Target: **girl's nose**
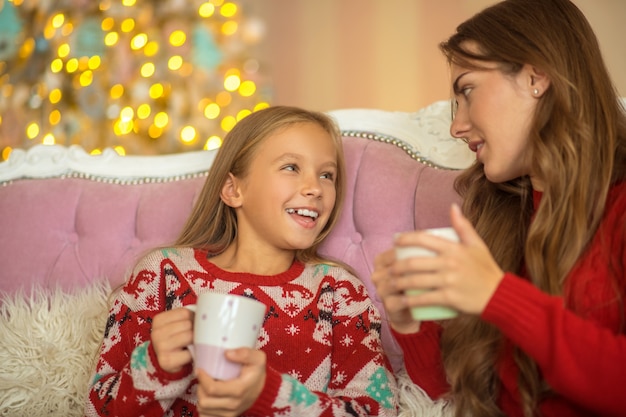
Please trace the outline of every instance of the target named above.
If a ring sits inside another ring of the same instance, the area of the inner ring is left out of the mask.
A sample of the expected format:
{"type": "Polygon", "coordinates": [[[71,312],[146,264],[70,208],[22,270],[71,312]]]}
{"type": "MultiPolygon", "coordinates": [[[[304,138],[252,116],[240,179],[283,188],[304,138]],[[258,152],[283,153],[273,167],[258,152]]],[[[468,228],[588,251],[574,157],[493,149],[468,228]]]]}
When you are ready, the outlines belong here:
{"type": "Polygon", "coordinates": [[[316,197],[320,197],[322,193],[322,188],[320,182],[320,178],[317,176],[309,176],[304,182],[303,187],[303,191],[302,191],[304,195],[316,197]]]}

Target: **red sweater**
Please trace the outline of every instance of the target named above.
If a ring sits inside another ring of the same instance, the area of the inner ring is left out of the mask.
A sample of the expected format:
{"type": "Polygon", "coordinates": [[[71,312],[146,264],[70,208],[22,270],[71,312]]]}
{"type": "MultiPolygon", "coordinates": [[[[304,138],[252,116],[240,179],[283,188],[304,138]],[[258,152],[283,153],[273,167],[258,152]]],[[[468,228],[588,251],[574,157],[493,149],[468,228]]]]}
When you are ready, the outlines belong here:
{"type": "MultiPolygon", "coordinates": [[[[542,417],[590,416],[626,416],[626,329],[624,304],[626,297],[626,182],[612,188],[609,194],[604,217],[590,245],[568,276],[563,297],[550,296],[539,290],[526,279],[510,273],[506,274],[482,314],[482,319],[496,325],[502,332],[511,346],[518,346],[536,361],[544,378],[556,394],[538,404],[542,417]]],[[[434,322],[423,322],[418,333],[405,335],[393,332],[404,352],[407,370],[413,381],[420,386],[434,399],[449,390],[442,365],[439,339],[442,328],[434,322]]],[[[501,385],[499,405],[507,416],[522,416],[517,380],[518,371],[510,348],[497,366],[501,385]]],[[[537,193],[534,198],[536,207],[541,196],[537,193]]]]}
{"type": "Polygon", "coordinates": [[[265,385],[258,399],[245,414],[251,416],[395,416],[397,406],[395,381],[383,352],[380,337],[381,319],[362,282],[343,269],[326,265],[305,265],[296,261],[286,272],[273,276],[263,276],[223,271],[207,260],[207,252],[191,249],[165,249],[153,251],[142,259],[117,297],[110,313],[96,369],[89,392],[85,412],[87,416],[197,416],[196,403],[197,382],[192,373],[190,364],[174,375],[159,368],[150,337],[152,317],[159,312],[196,302],[197,294],[208,291],[246,295],[267,304],[267,314],[256,345],[267,354],[267,375],[265,385]]]}

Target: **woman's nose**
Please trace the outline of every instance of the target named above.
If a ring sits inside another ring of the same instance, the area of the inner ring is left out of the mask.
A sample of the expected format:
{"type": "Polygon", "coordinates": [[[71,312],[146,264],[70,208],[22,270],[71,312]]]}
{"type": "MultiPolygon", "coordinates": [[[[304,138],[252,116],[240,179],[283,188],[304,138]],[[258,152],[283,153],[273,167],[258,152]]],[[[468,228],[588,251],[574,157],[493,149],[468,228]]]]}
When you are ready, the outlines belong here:
{"type": "Polygon", "coordinates": [[[470,128],[470,124],[466,112],[460,109],[457,109],[452,119],[450,127],[450,133],[452,137],[463,140],[464,142],[468,142],[467,134],[468,134],[470,128]]]}

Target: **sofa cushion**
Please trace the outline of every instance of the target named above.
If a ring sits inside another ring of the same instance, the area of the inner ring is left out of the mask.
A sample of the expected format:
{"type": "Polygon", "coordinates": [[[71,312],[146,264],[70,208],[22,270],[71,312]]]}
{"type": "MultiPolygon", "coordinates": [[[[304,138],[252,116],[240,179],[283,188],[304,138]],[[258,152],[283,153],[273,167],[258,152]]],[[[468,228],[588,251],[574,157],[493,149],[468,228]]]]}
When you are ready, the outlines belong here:
{"type": "Polygon", "coordinates": [[[0,290],[11,293],[19,289],[27,289],[34,285],[50,289],[60,288],[65,290],[83,286],[97,279],[108,279],[113,287],[123,282],[127,271],[139,255],[150,248],[172,242],[177,236],[206,177],[200,175],[166,182],[136,183],[122,183],[73,177],[16,180],[0,188],[0,228],[3,232],[0,244],[0,252],[5,260],[0,275],[0,290]]]}

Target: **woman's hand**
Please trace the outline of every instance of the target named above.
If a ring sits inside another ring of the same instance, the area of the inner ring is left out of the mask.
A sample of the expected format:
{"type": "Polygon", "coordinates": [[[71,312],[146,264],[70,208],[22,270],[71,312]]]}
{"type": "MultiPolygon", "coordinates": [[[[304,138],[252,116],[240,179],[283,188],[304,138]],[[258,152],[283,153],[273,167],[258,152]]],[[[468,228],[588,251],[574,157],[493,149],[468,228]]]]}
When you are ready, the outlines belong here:
{"type": "Polygon", "coordinates": [[[395,260],[394,250],[390,250],[379,255],[375,262],[375,270],[372,278],[383,301],[393,328],[400,333],[416,332],[420,327],[415,323],[410,324],[409,308],[419,306],[437,305],[450,307],[469,314],[481,314],[500,282],[504,274],[495,261],[487,247],[457,206],[453,205],[450,213],[452,225],[459,236],[460,244],[419,231],[403,233],[397,237],[395,243],[399,246],[420,246],[435,252],[436,257],[415,257],[402,260],[395,260]],[[428,289],[431,290],[417,295],[408,296],[403,293],[408,289],[428,289]]]}
{"type": "Polygon", "coordinates": [[[152,325],[151,340],[160,367],[167,372],[173,373],[181,370],[183,366],[191,362],[192,358],[187,346],[193,343],[193,326],[192,319],[194,313],[184,307],[162,312],[154,316],[152,325]]]}
{"type": "Polygon", "coordinates": [[[381,297],[389,322],[393,329],[400,333],[416,333],[419,329],[419,323],[412,318],[409,305],[403,290],[397,288],[397,276],[391,272],[393,266],[396,260],[395,255],[395,250],[392,248],[376,256],[374,260],[374,269],[371,278],[376,288],[377,294],[381,297]]]}
{"type": "Polygon", "coordinates": [[[265,352],[248,348],[238,348],[226,352],[227,359],[233,362],[242,364],[241,375],[237,378],[227,381],[216,380],[201,370],[196,371],[199,383],[197,393],[198,397],[197,409],[202,417],[233,417],[241,415],[252,406],[261,393],[265,384],[266,372],[266,356],[265,352]]]}

